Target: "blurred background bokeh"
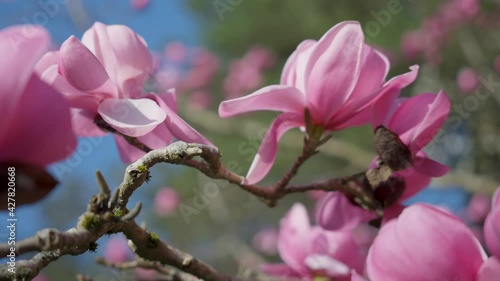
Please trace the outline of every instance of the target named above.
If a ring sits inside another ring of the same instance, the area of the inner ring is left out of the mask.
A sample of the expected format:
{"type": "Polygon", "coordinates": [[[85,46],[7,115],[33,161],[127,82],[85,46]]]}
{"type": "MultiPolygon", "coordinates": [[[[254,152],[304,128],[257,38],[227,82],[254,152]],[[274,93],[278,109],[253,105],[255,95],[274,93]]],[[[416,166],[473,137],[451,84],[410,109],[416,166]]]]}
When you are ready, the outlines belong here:
{"type": "MultiPolygon", "coordinates": [[[[0,29],[15,24],[33,23],[45,26],[51,33],[55,49],[72,34],[79,38],[96,20],[108,24],[123,24],[130,27],[145,39],[154,55],[156,66],[144,88],[155,92],[172,87],[178,88],[179,112],[183,118],[220,148],[225,163],[234,171],[244,175],[251,163],[265,131],[276,115],[271,113],[258,113],[227,119],[218,118],[217,108],[220,101],[248,94],[262,86],[278,83],[282,68],[287,58],[303,39],[317,39],[336,23],[345,20],[359,20],[365,32],[366,41],[386,54],[392,63],[388,78],[406,72],[411,64],[421,65],[417,81],[403,91],[404,97],[443,89],[452,99],[452,112],[437,141],[427,149],[431,157],[454,168],[450,174],[434,181],[430,187],[407,203],[425,201],[444,206],[464,217],[470,200],[475,204],[493,193],[500,179],[500,83],[500,2],[493,0],[372,0],[319,0],[311,1],[291,0],[178,0],[160,1],[4,0],[0,5],[0,29]]],[[[256,270],[263,261],[279,261],[276,255],[276,232],[280,220],[293,202],[301,201],[312,207],[320,193],[289,195],[272,208],[235,186],[209,179],[193,170],[181,167],[160,165],[152,170],[153,180],[136,191],[130,203],[143,202],[143,210],[138,220],[143,221],[164,240],[228,273],[244,275],[256,270]]],[[[126,164],[121,163],[112,137],[79,140],[77,152],[66,161],[53,165],[50,170],[61,184],[43,200],[33,205],[17,208],[18,239],[29,237],[41,228],[50,227],[65,229],[72,227],[83,212],[90,196],[98,191],[94,176],[95,170],[100,169],[112,187],[120,184],[126,164]]],[[[373,133],[368,125],[339,132],[300,171],[294,182],[303,183],[355,173],[366,169],[375,154],[372,143],[373,133]]],[[[97,265],[94,261],[98,255],[119,261],[130,257],[125,243],[106,237],[99,240],[98,252],[76,257],[64,257],[47,267],[42,274],[52,280],[73,280],[76,273],[85,273],[99,280],[134,280],[136,272],[119,272],[97,265]]],[[[300,153],[303,135],[298,130],[286,134],[280,144],[276,165],[262,184],[270,184],[279,180],[300,153]]],[[[465,218],[472,224],[480,225],[483,218],[465,218]]],[[[0,239],[6,240],[8,234],[2,229],[0,239]]]]}

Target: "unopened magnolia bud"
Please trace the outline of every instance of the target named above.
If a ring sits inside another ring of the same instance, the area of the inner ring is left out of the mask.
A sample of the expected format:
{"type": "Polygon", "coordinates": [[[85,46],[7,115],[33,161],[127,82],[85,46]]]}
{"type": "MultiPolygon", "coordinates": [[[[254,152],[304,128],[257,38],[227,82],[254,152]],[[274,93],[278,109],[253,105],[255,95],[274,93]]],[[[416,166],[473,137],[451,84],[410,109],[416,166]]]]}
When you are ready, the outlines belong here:
{"type": "Polygon", "coordinates": [[[398,135],[394,133],[385,127],[381,125],[375,129],[375,136],[374,140],[375,144],[375,148],[383,163],[390,167],[394,171],[398,171],[403,170],[411,166],[412,158],[411,152],[407,146],[402,142],[398,135]]]}

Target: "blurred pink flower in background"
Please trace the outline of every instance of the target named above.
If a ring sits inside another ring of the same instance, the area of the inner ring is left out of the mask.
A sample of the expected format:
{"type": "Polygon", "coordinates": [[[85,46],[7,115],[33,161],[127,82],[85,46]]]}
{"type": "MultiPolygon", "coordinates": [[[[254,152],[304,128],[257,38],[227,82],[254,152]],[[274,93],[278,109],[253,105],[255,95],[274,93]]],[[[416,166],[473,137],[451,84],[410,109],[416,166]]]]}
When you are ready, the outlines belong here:
{"type": "Polygon", "coordinates": [[[34,279],[31,280],[34,281],[50,281],[50,278],[43,274],[41,274],[37,275],[34,279]]]}
{"type": "Polygon", "coordinates": [[[496,257],[500,260],[500,188],[497,189],[493,197],[491,206],[491,210],[486,219],[484,225],[484,235],[487,247],[490,252],[496,257]]]}
{"type": "Polygon", "coordinates": [[[471,68],[464,68],[459,71],[459,72],[457,76],[457,84],[462,91],[466,93],[471,93],[475,91],[479,84],[479,82],[477,78],[477,73],[471,68]]]}
{"type": "MultiPolygon", "coordinates": [[[[117,131],[125,135],[138,138],[141,142],[154,149],[162,147],[172,142],[173,137],[183,141],[210,144],[206,139],[176,114],[176,103],[175,92],[172,90],[158,94],[143,92],[144,81],[152,70],[153,64],[151,55],[144,40],[129,28],[121,25],[107,25],[97,22],[82,36],[82,42],[72,36],[63,43],[59,52],[48,53],[38,64],[37,68],[43,79],[65,95],[73,109],[73,122],[76,132],[81,136],[101,136],[107,134],[94,123],[95,117],[100,117],[117,131]]],[[[129,163],[136,160],[145,153],[131,145],[122,136],[115,136],[122,161],[129,163]]]]}
{"type": "Polygon", "coordinates": [[[261,230],[254,235],[251,242],[252,246],[258,251],[264,254],[269,255],[275,255],[277,252],[278,237],[279,233],[276,229],[272,228],[267,228],[261,230]]]}
{"type": "Polygon", "coordinates": [[[190,67],[188,71],[184,76],[179,86],[181,90],[192,90],[201,89],[209,86],[212,82],[220,67],[220,61],[218,57],[207,49],[201,47],[197,47],[193,52],[190,63],[190,67]]]}
{"type": "Polygon", "coordinates": [[[175,189],[168,187],[163,187],[157,191],[154,201],[154,209],[157,214],[163,216],[167,216],[172,214],[176,209],[180,203],[181,199],[179,195],[175,189]]]}
{"type": "Polygon", "coordinates": [[[234,61],[230,63],[228,73],[224,80],[224,88],[225,98],[228,99],[237,98],[245,94],[249,91],[254,90],[260,86],[264,78],[264,71],[274,65],[275,59],[271,51],[261,46],[255,46],[250,48],[243,58],[234,61]]]}
{"type": "Polygon", "coordinates": [[[207,109],[212,105],[213,101],[213,97],[209,91],[205,90],[198,90],[192,93],[191,93],[189,97],[189,101],[190,105],[197,109],[199,109],[203,110],[207,109]]]}
{"type": "Polygon", "coordinates": [[[407,60],[412,61],[414,61],[422,50],[422,41],[420,32],[416,31],[410,31],[412,32],[407,32],[403,35],[402,42],[402,46],[401,46],[403,54],[407,60]]]}
{"type": "Polygon", "coordinates": [[[179,70],[175,68],[170,66],[171,67],[161,67],[155,74],[155,78],[158,83],[158,86],[161,91],[168,90],[173,88],[177,88],[180,82],[182,77],[180,72],[179,70]]]}
{"type": "Polygon", "coordinates": [[[429,280],[494,281],[493,276],[500,277],[500,264],[496,267],[491,261],[485,262],[487,258],[486,254],[469,228],[456,217],[449,213],[432,206],[424,204],[416,204],[406,208],[398,218],[389,222],[382,227],[369,252],[367,260],[367,271],[370,281],[416,281],[429,280]]]}
{"type": "Polygon", "coordinates": [[[280,224],[278,244],[278,251],[285,264],[266,264],[262,265],[261,270],[270,275],[288,278],[302,278],[306,280],[312,280],[316,277],[329,277],[334,278],[339,281],[344,281],[351,280],[352,269],[359,273],[364,273],[364,262],[366,255],[366,249],[360,246],[353,240],[352,233],[348,231],[328,231],[316,226],[311,226],[308,216],[307,211],[303,205],[295,203],[280,224]]]}
{"type": "Polygon", "coordinates": [[[19,25],[0,30],[0,51],[2,55],[2,63],[0,63],[0,103],[2,110],[2,117],[0,124],[0,163],[6,162],[32,165],[44,169],[47,165],[63,159],[70,155],[76,147],[76,137],[72,130],[69,104],[56,90],[40,80],[34,71],[35,64],[49,48],[51,44],[49,33],[43,28],[30,25],[19,25]]]}
{"type": "Polygon", "coordinates": [[[150,1],[148,0],[130,0],[130,4],[132,8],[137,10],[141,10],[147,7],[150,3],[150,1]]]}
{"type": "Polygon", "coordinates": [[[257,183],[265,177],[273,165],[276,155],[278,141],[284,133],[291,129],[308,125],[321,126],[327,130],[334,131],[368,123],[370,119],[371,107],[377,99],[389,92],[401,89],[415,80],[417,73],[417,68],[413,67],[411,72],[396,77],[385,83],[389,65],[387,58],[379,52],[364,44],[364,35],[358,22],[342,22],[331,28],[319,41],[311,40],[304,40],[289,58],[283,69],[280,85],[267,86],[249,95],[239,98],[222,102],[219,108],[219,115],[223,118],[254,111],[267,110],[283,112],[273,122],[263,140],[246,177],[245,184],[257,183]],[[309,110],[312,124],[306,124],[305,115],[305,109],[309,110]]]}
{"type": "MultiPolygon", "coordinates": [[[[439,177],[444,175],[449,171],[448,167],[429,158],[423,150],[433,139],[445,121],[450,111],[451,105],[449,98],[444,92],[440,91],[438,95],[430,93],[420,94],[411,98],[398,102],[393,99],[400,93],[395,92],[391,95],[388,95],[378,101],[373,108],[373,113],[372,126],[375,130],[379,125],[383,125],[390,130],[399,136],[400,140],[409,148],[412,156],[412,166],[402,171],[394,173],[394,176],[405,178],[405,190],[399,201],[409,198],[428,185],[432,177],[439,177]]],[[[376,158],[372,163],[372,168],[375,164],[376,158]]]]}
{"type": "Polygon", "coordinates": [[[435,13],[431,14],[427,19],[423,20],[419,29],[411,31],[407,31],[403,36],[401,43],[404,56],[408,59],[414,61],[420,54],[428,62],[432,64],[438,64],[442,63],[442,57],[441,53],[449,39],[454,31],[463,25],[479,19],[487,13],[480,13],[480,0],[448,0],[440,3],[435,13]]]}
{"type": "Polygon", "coordinates": [[[471,198],[468,203],[466,210],[466,215],[467,219],[473,222],[480,222],[484,221],[489,212],[491,208],[491,199],[487,195],[479,193],[475,193],[471,198]]]}
{"type": "Polygon", "coordinates": [[[315,200],[319,200],[326,196],[326,195],[330,193],[325,191],[319,190],[311,190],[313,191],[308,191],[307,194],[310,197],[315,200]]]}
{"type": "Polygon", "coordinates": [[[140,279],[137,280],[148,281],[153,281],[158,280],[157,278],[158,274],[156,270],[150,269],[139,268],[135,268],[134,271],[135,275],[140,279]]]}
{"type": "Polygon", "coordinates": [[[112,236],[108,241],[105,246],[104,251],[104,258],[108,261],[114,263],[121,263],[125,262],[129,260],[133,257],[133,253],[128,246],[127,240],[123,237],[112,236]]]}
{"type": "Polygon", "coordinates": [[[496,72],[499,73],[500,73],[500,55],[499,55],[495,57],[494,61],[494,65],[493,65],[496,72]]]}
{"type": "Polygon", "coordinates": [[[164,48],[164,57],[169,61],[175,63],[180,63],[187,59],[187,49],[185,45],[181,42],[174,41],[176,42],[171,42],[167,44],[164,48]]]}

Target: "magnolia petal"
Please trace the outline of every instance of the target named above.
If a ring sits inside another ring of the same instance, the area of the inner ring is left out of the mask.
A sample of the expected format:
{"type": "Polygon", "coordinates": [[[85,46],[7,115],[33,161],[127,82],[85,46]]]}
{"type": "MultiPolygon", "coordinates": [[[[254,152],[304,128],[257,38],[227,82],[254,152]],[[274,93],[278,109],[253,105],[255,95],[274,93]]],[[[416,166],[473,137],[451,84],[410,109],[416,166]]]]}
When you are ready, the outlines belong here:
{"type": "MultiPolygon", "coordinates": [[[[153,131],[143,136],[138,137],[137,139],[148,147],[152,149],[158,149],[164,147],[172,142],[173,136],[167,128],[165,124],[158,124],[153,131]]],[[[115,136],[115,141],[116,141],[121,160],[125,163],[131,163],[137,161],[140,157],[144,156],[145,152],[130,144],[121,136],[115,136]]]]}
{"type": "Polygon", "coordinates": [[[62,44],[60,50],[60,71],[70,84],[80,91],[92,93],[105,93],[108,97],[112,97],[116,96],[116,90],[107,73],[103,66],[90,50],[75,37],[73,35],[62,44]]]}
{"type": "MultiPolygon", "coordinates": [[[[213,144],[201,134],[193,128],[187,123],[173,110],[166,103],[163,98],[167,98],[167,102],[169,102],[169,97],[161,97],[157,95],[151,94],[147,96],[157,101],[161,108],[166,112],[167,116],[165,122],[166,126],[170,132],[176,139],[190,143],[196,143],[208,145],[213,146],[213,144]]],[[[170,102],[174,102],[171,99],[170,102]]]]}
{"type": "Polygon", "coordinates": [[[419,172],[424,175],[431,177],[439,177],[443,176],[449,172],[450,168],[447,166],[426,157],[416,157],[413,161],[413,162],[412,166],[419,172]]]}
{"type": "Polygon", "coordinates": [[[496,207],[500,207],[500,187],[497,187],[497,188],[494,194],[492,199],[492,203],[491,205],[496,207]]]}
{"type": "MultiPolygon", "coordinates": [[[[428,109],[424,119],[420,120],[418,127],[414,128],[415,132],[412,140],[410,144],[410,151],[418,151],[423,149],[427,144],[431,142],[434,137],[441,128],[445,121],[450,111],[451,105],[449,97],[442,91],[440,91],[433,101],[428,105],[428,109]]],[[[415,108],[421,108],[420,106],[415,108]]]]}
{"type": "Polygon", "coordinates": [[[308,244],[307,246],[308,237],[311,227],[307,211],[303,205],[299,203],[295,203],[284,218],[281,220],[278,243],[278,249],[282,260],[296,272],[303,274],[307,274],[308,271],[303,262],[308,254],[308,244]]]}
{"type": "Polygon", "coordinates": [[[44,54],[42,58],[39,60],[35,66],[35,71],[41,78],[43,74],[49,67],[55,66],[58,66],[59,60],[59,51],[52,51],[44,54]]]}
{"type": "Polygon", "coordinates": [[[490,212],[487,217],[484,224],[484,236],[487,247],[490,252],[495,256],[500,257],[500,207],[494,207],[490,212]]]}
{"type": "Polygon", "coordinates": [[[354,111],[360,107],[365,105],[368,103],[372,103],[379,97],[379,93],[383,86],[390,67],[390,63],[386,56],[367,45],[364,45],[360,72],[358,80],[355,87],[349,97],[347,103],[343,106],[342,110],[349,111],[354,111]]]}
{"type": "Polygon", "coordinates": [[[6,128],[9,133],[4,137],[0,137],[0,147],[5,148],[0,151],[0,159],[14,161],[34,165],[40,167],[44,167],[49,164],[64,159],[72,153],[76,146],[76,138],[73,132],[70,115],[70,110],[68,104],[60,94],[39,79],[37,75],[33,74],[20,98],[19,103],[21,106],[17,107],[8,120],[6,128]],[[31,145],[26,145],[25,140],[32,140],[31,145]]]}
{"type": "MultiPolygon", "coordinates": [[[[2,112],[3,116],[9,116],[10,112],[14,111],[23,91],[32,75],[34,66],[48,48],[50,44],[50,36],[46,29],[32,25],[17,25],[0,30],[0,52],[2,55],[2,61],[0,64],[0,103],[2,106],[2,112]]],[[[0,135],[5,135],[4,128],[6,123],[0,124],[0,135]]]]}
{"type": "Polygon", "coordinates": [[[90,29],[85,32],[82,37],[82,43],[93,53],[103,66],[110,77],[112,81],[116,82],[117,71],[118,65],[107,31],[107,25],[100,22],[95,22],[90,29]]]}
{"type": "Polygon", "coordinates": [[[162,93],[158,94],[158,95],[172,111],[176,112],[178,111],[177,104],[177,99],[176,90],[173,88],[170,89],[164,93],[162,93]]]}
{"type": "Polygon", "coordinates": [[[313,40],[305,40],[299,44],[296,50],[295,50],[287,61],[284,67],[281,78],[281,85],[293,86],[303,93],[307,92],[306,91],[306,81],[307,77],[306,72],[306,68],[308,60],[313,48],[317,41],[313,40]]]}
{"type": "Polygon", "coordinates": [[[329,230],[351,230],[361,223],[366,223],[376,218],[376,214],[368,211],[358,206],[353,205],[341,192],[331,192],[318,203],[316,214],[316,222],[323,228],[329,230]]]}
{"type": "Polygon", "coordinates": [[[362,53],[364,42],[363,32],[359,23],[346,21],[338,24],[325,33],[315,46],[309,58],[306,70],[307,80],[306,91],[308,95],[308,102],[311,107],[318,110],[310,110],[313,120],[326,124],[330,119],[346,102],[353,90],[359,77],[362,53]]]}
{"type": "Polygon", "coordinates": [[[413,168],[410,168],[403,171],[398,172],[395,176],[403,177],[405,181],[405,189],[398,201],[401,202],[411,197],[419,192],[430,184],[431,177],[423,174],[413,168]]]}
{"type": "Polygon", "coordinates": [[[54,88],[59,92],[62,93],[70,105],[71,108],[75,108],[84,109],[93,112],[97,112],[98,105],[105,96],[97,94],[94,95],[85,93],[77,89],[70,84],[64,77],[59,74],[58,69],[58,65],[54,65],[48,68],[41,76],[41,80],[52,86],[54,88]]]}
{"type": "Polygon", "coordinates": [[[266,274],[274,276],[278,276],[288,278],[297,278],[301,276],[286,264],[263,264],[260,266],[260,270],[266,274]]]}
{"type": "Polygon", "coordinates": [[[132,163],[136,161],[140,158],[145,155],[145,152],[133,146],[126,141],[123,136],[115,135],[114,136],[115,140],[120,157],[121,161],[124,163],[132,163]]]}
{"type": "Polygon", "coordinates": [[[125,135],[135,137],[142,136],[152,131],[159,124],[165,121],[167,114],[156,102],[150,99],[106,99],[98,106],[98,111],[102,118],[110,125],[119,132],[125,135]]]}
{"type": "Polygon", "coordinates": [[[336,277],[339,276],[345,276],[350,274],[350,267],[340,261],[326,255],[320,255],[314,254],[309,256],[303,261],[309,269],[314,272],[315,271],[323,272],[330,276],[336,277]]]}
{"type": "Polygon", "coordinates": [[[351,273],[351,281],[369,281],[366,279],[360,275],[354,270],[352,270],[351,273]]]}
{"type": "Polygon", "coordinates": [[[393,78],[385,84],[383,89],[379,95],[379,97],[371,109],[372,127],[374,129],[380,125],[384,125],[388,126],[388,124],[396,110],[398,105],[397,100],[400,93],[401,89],[407,86],[413,82],[417,78],[419,66],[415,65],[410,68],[410,72],[397,76],[393,78]]]}
{"type": "Polygon", "coordinates": [[[356,103],[357,107],[347,107],[332,117],[327,128],[331,130],[339,130],[344,128],[362,125],[366,124],[371,118],[371,122],[374,129],[379,125],[384,124],[388,121],[396,109],[396,101],[402,88],[406,87],[416,79],[418,72],[418,66],[411,66],[409,72],[396,76],[384,84],[381,89],[377,90],[377,94],[372,101],[366,101],[363,103],[356,103]]]}
{"type": "Polygon", "coordinates": [[[172,143],[173,139],[173,136],[171,132],[170,132],[165,124],[160,124],[150,133],[146,135],[138,137],[139,141],[140,141],[149,147],[153,149],[158,149],[166,146],[172,143]]]}
{"type": "Polygon", "coordinates": [[[439,95],[428,93],[420,94],[408,99],[399,106],[392,117],[388,125],[389,129],[400,136],[401,140],[410,147],[410,149],[414,154],[422,149],[429,143],[440,128],[448,114],[450,106],[448,97],[441,91],[439,95]]]}
{"type": "Polygon", "coordinates": [[[115,82],[120,86],[125,97],[134,97],[135,89],[137,88],[141,88],[147,75],[151,72],[153,65],[153,60],[151,55],[143,38],[141,37],[128,27],[123,25],[108,25],[107,30],[110,46],[112,49],[115,56],[117,65],[119,65],[115,82]]]}
{"type": "Polygon", "coordinates": [[[73,127],[75,132],[78,136],[85,137],[101,137],[107,135],[108,133],[99,128],[95,123],[94,120],[97,115],[96,113],[90,111],[78,109],[71,109],[72,121],[73,127]]]}
{"type": "Polygon", "coordinates": [[[500,275],[500,257],[490,257],[487,261],[482,264],[478,272],[477,279],[474,280],[478,281],[491,281],[498,280],[498,279],[500,275]]]}
{"type": "Polygon", "coordinates": [[[254,184],[262,180],[272,168],[277,154],[278,143],[284,133],[290,129],[302,126],[304,121],[302,116],[294,114],[284,113],[279,116],[275,119],[264,137],[256,155],[251,165],[244,182],[246,184],[254,184]]]}
{"type": "Polygon", "coordinates": [[[303,115],[306,107],[306,102],[304,94],[297,89],[293,87],[281,85],[271,85],[263,88],[249,95],[227,101],[222,102],[219,107],[219,115],[222,117],[229,117],[248,112],[263,110],[270,110],[284,112],[294,113],[298,115],[303,115]]]}

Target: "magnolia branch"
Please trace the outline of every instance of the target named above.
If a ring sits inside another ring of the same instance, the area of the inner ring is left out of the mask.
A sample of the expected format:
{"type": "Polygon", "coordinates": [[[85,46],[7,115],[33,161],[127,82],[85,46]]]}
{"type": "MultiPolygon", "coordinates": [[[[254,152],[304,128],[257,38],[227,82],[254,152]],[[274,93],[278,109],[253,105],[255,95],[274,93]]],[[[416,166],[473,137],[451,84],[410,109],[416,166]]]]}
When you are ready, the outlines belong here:
{"type": "MultiPolygon", "coordinates": [[[[302,153],[287,174],[274,185],[267,187],[244,184],[244,178],[226,169],[221,161],[221,154],[217,148],[199,144],[190,144],[183,142],[177,142],[161,149],[152,150],[126,168],[123,181],[112,194],[102,175],[97,171],[97,179],[101,192],[91,198],[86,212],[79,218],[77,226],[64,232],[54,229],[43,229],[32,237],[17,243],[16,255],[36,251],[40,252],[32,258],[18,263],[15,278],[23,280],[31,280],[49,263],[65,255],[79,255],[87,251],[95,251],[98,239],[106,234],[122,232],[134,244],[136,255],[145,260],[159,262],[159,264],[172,266],[183,272],[207,281],[228,281],[233,278],[219,272],[203,262],[161,241],[158,236],[140,227],[134,220],[141,208],[140,204],[129,210],[127,204],[134,191],[150,178],[149,169],[159,163],[181,164],[195,168],[213,179],[223,179],[238,185],[243,189],[274,204],[279,199],[289,193],[303,192],[313,190],[338,191],[342,192],[366,209],[381,211],[383,206],[375,197],[374,193],[368,183],[365,172],[342,178],[336,178],[316,183],[304,185],[288,185],[290,180],[306,160],[317,152],[316,148],[325,140],[313,141],[306,139],[302,153]],[[195,157],[202,158],[198,161],[195,157]]],[[[3,243],[0,247],[0,255],[8,255],[10,247],[3,243]]],[[[0,277],[8,273],[4,265],[0,269],[0,277]]],[[[192,280],[183,275],[182,280],[192,280]]]]}
{"type": "Polygon", "coordinates": [[[303,152],[282,179],[275,184],[265,187],[257,185],[248,185],[244,183],[244,177],[226,169],[221,160],[221,154],[217,148],[199,144],[188,144],[180,141],[172,144],[162,149],[153,150],[128,167],[125,178],[119,188],[119,198],[118,206],[124,208],[131,193],[144,182],[149,175],[149,169],[157,163],[162,162],[173,164],[179,164],[193,167],[212,179],[222,179],[237,185],[256,196],[268,200],[269,205],[273,205],[281,198],[290,193],[304,192],[313,190],[336,191],[342,192],[362,206],[368,209],[381,211],[381,204],[374,198],[373,190],[366,181],[365,172],[345,177],[331,179],[322,182],[302,185],[288,185],[291,179],[295,175],[302,164],[313,155],[317,153],[316,148],[328,139],[328,137],[320,141],[312,141],[305,139],[303,152]],[[197,156],[205,161],[193,160],[197,156]]]}

